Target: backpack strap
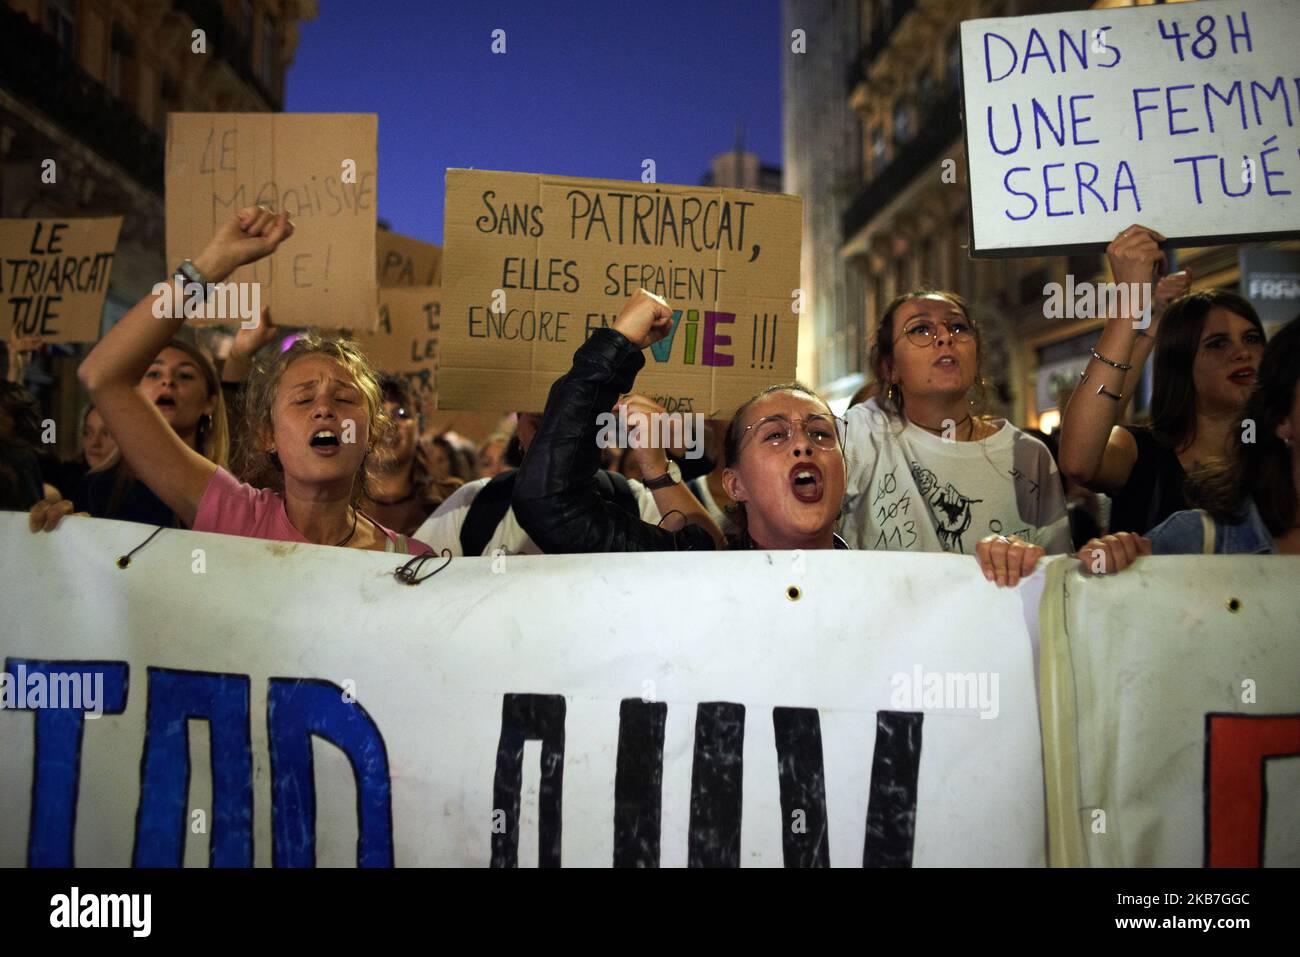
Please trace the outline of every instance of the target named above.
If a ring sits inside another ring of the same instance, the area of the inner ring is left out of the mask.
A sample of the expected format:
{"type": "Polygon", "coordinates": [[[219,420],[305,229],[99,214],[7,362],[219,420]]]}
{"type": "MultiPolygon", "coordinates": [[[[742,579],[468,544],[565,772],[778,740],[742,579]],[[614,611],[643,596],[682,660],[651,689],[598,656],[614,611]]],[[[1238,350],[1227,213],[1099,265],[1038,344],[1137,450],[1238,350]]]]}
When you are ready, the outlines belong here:
{"type": "Polygon", "coordinates": [[[459,536],[462,553],[465,557],[481,556],[498,526],[510,508],[516,473],[513,469],[494,476],[475,496],[464,519],[459,536]]]}

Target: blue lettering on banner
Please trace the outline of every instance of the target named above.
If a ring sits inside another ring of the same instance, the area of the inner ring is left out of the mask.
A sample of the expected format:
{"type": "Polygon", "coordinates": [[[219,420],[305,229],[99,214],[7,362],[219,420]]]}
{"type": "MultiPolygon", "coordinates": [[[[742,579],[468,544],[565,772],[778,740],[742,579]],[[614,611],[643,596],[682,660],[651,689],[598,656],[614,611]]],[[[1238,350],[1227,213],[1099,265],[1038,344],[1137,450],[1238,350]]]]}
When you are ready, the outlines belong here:
{"type": "Polygon", "coordinates": [[[16,675],[25,672],[27,677],[39,676],[47,687],[57,686],[59,678],[72,679],[85,683],[98,676],[102,684],[102,700],[89,704],[83,700],[80,707],[50,706],[51,701],[26,707],[20,704],[16,710],[35,710],[35,751],[31,811],[28,839],[28,867],[72,867],[81,754],[86,712],[96,708],[99,714],[121,714],[126,706],[129,666],[124,662],[80,661],[44,661],[8,658],[4,662],[9,682],[16,682],[16,675]]]}
{"type": "Polygon", "coordinates": [[[345,700],[344,689],[328,681],[272,677],[268,683],[267,713],[272,785],[272,859],[275,867],[311,867],[315,865],[316,804],[311,735],[319,736],[338,746],[349,759],[356,781],[358,822],[357,864],[361,867],[392,867],[394,862],[390,772],[385,744],[377,726],[359,702],[345,700]]]}
{"type": "Polygon", "coordinates": [[[187,722],[200,718],[209,722],[212,784],[212,816],[208,857],[212,867],[251,867],[253,863],[252,813],[253,809],[249,676],[174,670],[150,667],[148,681],[148,700],[140,801],[136,829],[133,862],[136,867],[181,867],[188,821],[188,791],[191,774],[187,722]]]}

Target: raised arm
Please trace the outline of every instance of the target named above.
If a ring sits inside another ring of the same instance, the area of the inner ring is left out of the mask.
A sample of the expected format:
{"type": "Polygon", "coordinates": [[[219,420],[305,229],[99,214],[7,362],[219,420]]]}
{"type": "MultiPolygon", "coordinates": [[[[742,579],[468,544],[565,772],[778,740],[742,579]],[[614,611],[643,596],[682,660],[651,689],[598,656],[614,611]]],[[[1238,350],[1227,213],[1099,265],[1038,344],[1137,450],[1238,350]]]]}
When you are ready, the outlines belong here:
{"type": "Polygon", "coordinates": [[[1109,316],[1091,358],[1062,418],[1059,458],[1061,470],[1073,479],[1096,489],[1113,490],[1124,486],[1136,460],[1136,443],[1127,431],[1117,426],[1138,373],[1150,350],[1149,329],[1141,329],[1141,318],[1157,272],[1166,260],[1158,245],[1165,237],[1145,227],[1134,225],[1120,233],[1106,250],[1115,282],[1142,290],[1140,296],[1124,297],[1129,307],[1109,316]]]}
{"type": "Polygon", "coordinates": [[[573,368],[553,385],[541,424],[517,475],[512,506],[518,522],[545,553],[710,549],[722,540],[720,531],[685,487],[657,503],[664,512],[677,508],[686,515],[686,526],[675,532],[648,524],[600,496],[594,475],[599,467],[597,415],[611,410],[620,394],[629,391],[644,360],[640,350],[662,337],[671,323],[671,311],[663,301],[641,290],[628,301],[612,329],[599,329],[575,352],[573,368]]]}
{"type": "MultiPolygon", "coordinates": [[[[187,524],[192,524],[200,500],[217,466],[187,446],[137,388],[154,358],[184,325],[180,303],[169,303],[169,297],[153,292],[132,307],[96,346],[78,368],[78,376],[136,475],[187,524]]],[[[223,282],[238,267],[266,256],[294,231],[286,214],[276,215],[259,206],[242,209],[222,226],[203,252],[193,260],[194,266],[209,283],[223,282]]]]}

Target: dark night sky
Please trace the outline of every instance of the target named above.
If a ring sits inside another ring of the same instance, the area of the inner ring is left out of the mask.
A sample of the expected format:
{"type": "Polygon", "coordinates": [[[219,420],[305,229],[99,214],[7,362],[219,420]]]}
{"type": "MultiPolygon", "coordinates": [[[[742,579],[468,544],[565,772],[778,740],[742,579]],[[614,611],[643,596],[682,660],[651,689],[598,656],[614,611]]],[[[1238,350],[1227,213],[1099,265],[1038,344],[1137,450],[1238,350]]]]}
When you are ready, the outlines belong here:
{"type": "Polygon", "coordinates": [[[437,243],[442,242],[445,168],[463,167],[640,180],[642,159],[654,158],[659,182],[697,184],[714,154],[733,148],[736,123],[745,125],[747,148],[768,163],[780,163],[780,17],[778,0],[668,0],[664,2],[431,2],[427,0],[322,0],[318,20],[302,24],[300,43],[286,82],[287,112],[376,112],[379,117],[379,213],[396,231],[437,243]],[[506,30],[507,54],[491,53],[491,32],[497,28],[506,30]]]}

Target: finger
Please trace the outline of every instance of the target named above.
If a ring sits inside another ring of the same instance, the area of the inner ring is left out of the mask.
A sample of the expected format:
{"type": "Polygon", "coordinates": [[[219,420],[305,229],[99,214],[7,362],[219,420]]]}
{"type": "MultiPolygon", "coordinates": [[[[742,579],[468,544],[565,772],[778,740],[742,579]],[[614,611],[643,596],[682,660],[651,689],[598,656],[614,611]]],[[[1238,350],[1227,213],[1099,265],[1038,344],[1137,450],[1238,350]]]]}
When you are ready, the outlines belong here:
{"type": "Polygon", "coordinates": [[[1004,539],[990,544],[990,558],[994,573],[994,579],[999,587],[1006,587],[1008,575],[1008,553],[1011,544],[1004,539]]]}
{"type": "Polygon", "coordinates": [[[42,529],[44,525],[45,515],[49,507],[49,502],[45,500],[40,500],[31,509],[29,513],[29,531],[34,533],[42,529]]]}
{"type": "Polygon", "coordinates": [[[1022,559],[1020,571],[1020,577],[1025,578],[1031,576],[1039,561],[1045,553],[1044,549],[1038,545],[1026,544],[1022,552],[1022,559]]]}
{"type": "Polygon", "coordinates": [[[1107,552],[1110,562],[1106,569],[1107,573],[1124,570],[1129,562],[1129,557],[1120,538],[1115,534],[1104,536],[1103,540],[1106,544],[1107,552]]]}
{"type": "Polygon", "coordinates": [[[1124,532],[1117,535],[1119,542],[1123,549],[1126,561],[1126,565],[1131,563],[1137,556],[1137,545],[1136,540],[1137,536],[1128,532],[1124,532]]]}
{"type": "Polygon", "coordinates": [[[1153,554],[1152,542],[1148,539],[1142,536],[1134,536],[1136,541],[1138,556],[1147,556],[1153,554]]]}
{"type": "Polygon", "coordinates": [[[988,581],[994,581],[994,573],[992,565],[991,553],[991,542],[986,540],[980,540],[976,546],[976,557],[982,572],[988,581]]]}

